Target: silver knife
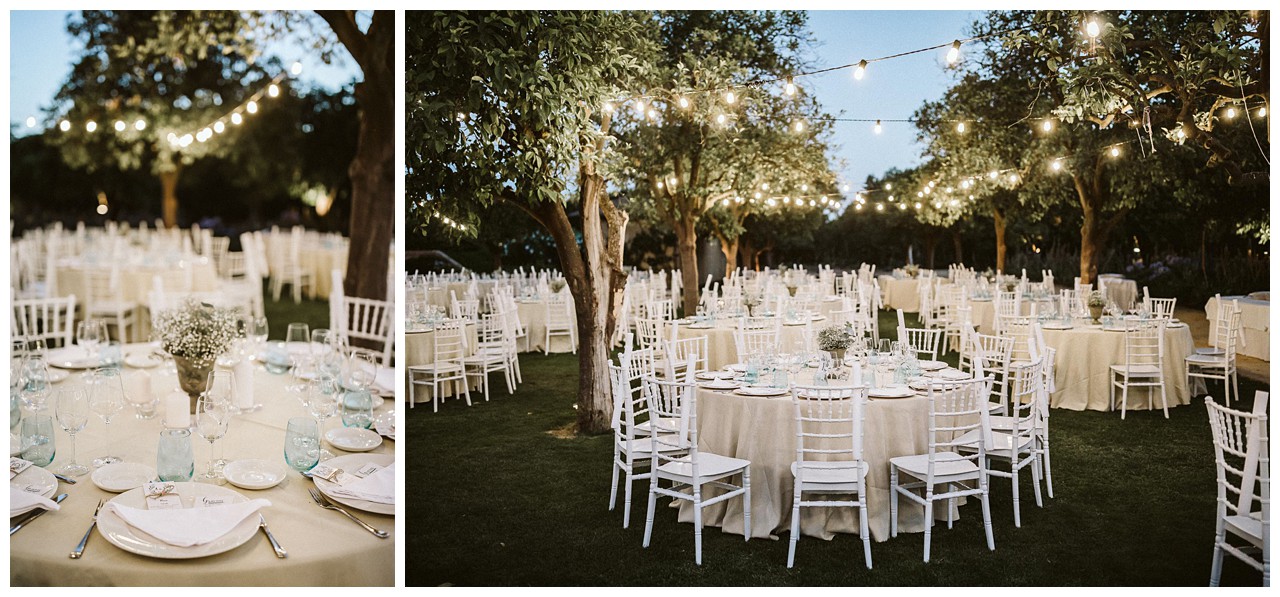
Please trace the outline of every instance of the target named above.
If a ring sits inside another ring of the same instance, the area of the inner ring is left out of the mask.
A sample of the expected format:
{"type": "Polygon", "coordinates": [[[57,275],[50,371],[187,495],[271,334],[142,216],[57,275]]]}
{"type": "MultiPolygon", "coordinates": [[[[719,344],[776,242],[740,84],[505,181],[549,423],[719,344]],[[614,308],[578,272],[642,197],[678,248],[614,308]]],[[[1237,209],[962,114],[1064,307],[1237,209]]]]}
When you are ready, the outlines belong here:
{"type": "MultiPolygon", "coordinates": [[[[12,535],[25,525],[49,510],[38,508],[31,513],[23,520],[17,524],[11,527],[10,535],[12,535]]],[[[64,500],[65,500],[68,494],[64,493],[56,496],[53,501],[60,504],[64,500]]]]}
{"type": "Polygon", "coordinates": [[[52,473],[56,478],[61,481],[69,484],[73,484],[73,485],[77,483],[77,481],[71,478],[57,473],[52,473]]]}

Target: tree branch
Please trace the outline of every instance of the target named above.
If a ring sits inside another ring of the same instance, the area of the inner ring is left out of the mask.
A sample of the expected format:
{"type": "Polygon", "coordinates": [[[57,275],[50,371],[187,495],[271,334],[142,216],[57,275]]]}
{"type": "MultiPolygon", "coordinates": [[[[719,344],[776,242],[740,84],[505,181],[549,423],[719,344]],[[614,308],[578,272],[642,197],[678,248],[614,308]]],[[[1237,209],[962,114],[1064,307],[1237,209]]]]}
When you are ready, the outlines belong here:
{"type": "MultiPolygon", "coordinates": [[[[329,25],[337,36],[340,42],[346,47],[363,71],[369,70],[368,44],[365,35],[360,31],[355,22],[356,11],[346,10],[321,10],[316,11],[329,25]]],[[[374,20],[379,19],[378,11],[375,11],[374,20]]],[[[371,24],[371,29],[375,25],[371,24]]]]}

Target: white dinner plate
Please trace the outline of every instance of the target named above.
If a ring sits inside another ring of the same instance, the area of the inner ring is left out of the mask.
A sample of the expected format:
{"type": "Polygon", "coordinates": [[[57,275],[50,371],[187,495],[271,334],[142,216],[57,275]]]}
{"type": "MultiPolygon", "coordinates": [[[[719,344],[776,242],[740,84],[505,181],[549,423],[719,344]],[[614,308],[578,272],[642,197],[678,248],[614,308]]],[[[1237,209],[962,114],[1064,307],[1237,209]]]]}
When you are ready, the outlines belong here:
{"type": "Polygon", "coordinates": [[[284,464],[280,462],[256,459],[244,459],[230,462],[225,465],[223,471],[225,478],[232,484],[243,489],[254,490],[268,489],[280,483],[285,479],[287,470],[284,464]]]}
{"type": "Polygon", "coordinates": [[[695,374],[696,379],[705,381],[723,379],[731,379],[735,374],[731,372],[717,371],[706,371],[702,372],[699,372],[695,374]]]}
{"type": "Polygon", "coordinates": [[[739,373],[745,372],[747,369],[747,365],[740,363],[735,363],[724,366],[724,369],[732,372],[739,373]]]}
{"type": "Polygon", "coordinates": [[[691,324],[687,326],[687,329],[695,329],[699,330],[708,329],[712,329],[714,326],[707,324],[691,324]]]}
{"type": "Polygon", "coordinates": [[[67,379],[71,375],[68,371],[56,368],[51,368],[47,370],[48,374],[47,378],[50,383],[58,383],[67,379]]]}
{"type": "Polygon", "coordinates": [[[942,361],[928,360],[921,360],[918,364],[921,369],[925,371],[932,371],[941,370],[946,368],[950,365],[942,361]]]}
{"type": "MultiPolygon", "coordinates": [[[[331,500],[347,506],[374,513],[389,515],[395,515],[395,505],[367,501],[354,498],[334,495],[332,491],[340,486],[326,480],[312,477],[312,479],[319,491],[331,500]]],[[[394,456],[390,454],[354,454],[345,456],[340,456],[324,461],[326,465],[346,471],[355,471],[364,465],[370,463],[383,467],[390,466],[394,463],[394,456]]]]}
{"type": "Polygon", "coordinates": [[[1053,323],[1046,323],[1041,326],[1043,330],[1069,330],[1073,328],[1073,324],[1053,323]]]}
{"type": "Polygon", "coordinates": [[[156,367],[161,365],[165,362],[161,357],[153,353],[134,353],[125,356],[124,363],[128,367],[140,369],[147,369],[156,367]]]}
{"type": "Polygon", "coordinates": [[[764,397],[781,396],[786,394],[790,391],[785,388],[753,387],[741,387],[734,391],[735,394],[746,396],[759,397],[764,397]]]}
{"type": "Polygon", "coordinates": [[[915,391],[906,385],[895,384],[879,388],[873,388],[869,390],[869,396],[875,398],[898,398],[911,397],[915,396],[915,391]]]}
{"type": "Polygon", "coordinates": [[[350,452],[366,452],[379,446],[382,442],[382,438],[377,432],[367,429],[356,427],[342,427],[329,430],[325,435],[325,439],[333,446],[342,450],[350,452]]]}
{"type": "Polygon", "coordinates": [[[732,390],[741,387],[739,383],[728,380],[718,380],[707,383],[701,384],[698,387],[705,389],[721,391],[728,390],[732,390]]]}
{"type": "Polygon", "coordinates": [[[957,369],[949,368],[927,373],[927,376],[933,378],[952,381],[961,381],[971,379],[973,375],[957,369]]]}
{"type": "Polygon", "coordinates": [[[78,346],[70,346],[49,350],[47,354],[47,364],[53,367],[78,370],[95,368],[101,365],[101,358],[90,358],[84,349],[78,346]]]}
{"type": "MultiPolygon", "coordinates": [[[[189,559],[211,556],[231,550],[243,544],[255,536],[259,525],[258,516],[248,516],[228,533],[209,543],[186,547],[173,546],[130,526],[112,511],[102,511],[97,518],[97,528],[100,535],[110,543],[123,550],[140,555],[164,559],[189,559]]],[[[232,489],[205,483],[179,482],[174,485],[185,506],[204,497],[222,498],[228,503],[233,504],[247,502],[248,498],[232,489]]],[[[110,500],[117,504],[142,509],[146,508],[143,488],[136,488],[121,494],[110,500]]]]}
{"type": "Polygon", "coordinates": [[[118,462],[98,468],[90,477],[96,486],[105,491],[116,493],[121,493],[141,486],[148,482],[159,480],[156,471],[151,467],[141,463],[131,462],[118,462]]]}
{"type": "Polygon", "coordinates": [[[803,321],[786,321],[782,324],[785,326],[802,326],[807,324],[809,322],[803,321]]]}
{"type": "MultiPolygon", "coordinates": [[[[43,497],[51,499],[58,487],[58,481],[52,473],[43,468],[33,465],[10,480],[11,487],[15,487],[21,490],[31,489],[30,493],[35,493],[43,497]]],[[[31,508],[17,512],[11,512],[11,517],[30,511],[31,508]]]]}
{"type": "Polygon", "coordinates": [[[826,316],[818,314],[815,314],[811,315],[811,321],[815,322],[822,321],[826,320],[826,316]]]}

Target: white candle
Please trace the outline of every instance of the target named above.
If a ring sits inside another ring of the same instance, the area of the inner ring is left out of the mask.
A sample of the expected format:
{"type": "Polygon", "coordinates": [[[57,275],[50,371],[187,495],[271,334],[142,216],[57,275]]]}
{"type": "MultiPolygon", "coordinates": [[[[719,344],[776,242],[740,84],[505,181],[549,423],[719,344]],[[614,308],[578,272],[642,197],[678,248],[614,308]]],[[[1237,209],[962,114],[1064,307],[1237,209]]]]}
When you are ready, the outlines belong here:
{"type": "Polygon", "coordinates": [[[237,407],[244,409],[252,408],[255,403],[253,388],[253,364],[247,358],[236,363],[233,368],[233,374],[235,389],[235,396],[234,401],[237,407]]]}
{"type": "Polygon", "coordinates": [[[126,374],[124,381],[125,391],[128,399],[131,403],[138,404],[145,404],[152,401],[152,395],[150,374],[145,371],[136,371],[126,374]]]}
{"type": "Polygon", "coordinates": [[[179,391],[175,391],[167,395],[164,400],[165,411],[164,420],[165,427],[170,428],[186,428],[190,426],[190,399],[187,394],[179,391]]]}

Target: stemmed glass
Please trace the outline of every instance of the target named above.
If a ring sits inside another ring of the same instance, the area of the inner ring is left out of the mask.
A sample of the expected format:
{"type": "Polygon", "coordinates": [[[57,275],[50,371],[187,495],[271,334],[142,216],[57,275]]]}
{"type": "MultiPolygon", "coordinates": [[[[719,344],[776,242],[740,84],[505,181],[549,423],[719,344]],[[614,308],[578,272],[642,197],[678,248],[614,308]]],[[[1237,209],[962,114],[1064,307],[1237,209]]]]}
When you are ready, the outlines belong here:
{"type": "Polygon", "coordinates": [[[372,354],[357,350],[352,352],[347,360],[347,376],[346,383],[349,388],[355,390],[367,390],[372,386],[376,378],[377,364],[372,354]]]}
{"type": "Polygon", "coordinates": [[[269,327],[266,317],[257,316],[246,318],[245,327],[246,337],[251,341],[253,354],[256,355],[260,352],[268,337],[269,333],[269,327]]]}
{"type": "Polygon", "coordinates": [[[23,360],[21,372],[22,372],[20,391],[21,400],[29,410],[35,413],[41,413],[46,409],[47,401],[50,391],[48,368],[43,355],[35,354],[28,354],[23,360]]]}
{"type": "Polygon", "coordinates": [[[60,426],[69,434],[71,441],[71,460],[56,471],[64,475],[77,477],[85,475],[90,469],[86,466],[76,462],[76,452],[75,435],[87,425],[89,418],[89,402],[88,394],[82,389],[59,389],[55,395],[56,416],[60,426]]]}
{"type": "MultiPolygon", "coordinates": [[[[233,372],[226,370],[215,370],[209,373],[208,377],[207,388],[203,395],[212,401],[216,401],[224,406],[229,415],[227,425],[229,425],[229,416],[239,413],[239,409],[234,406],[235,402],[234,392],[235,380],[233,372]]],[[[215,449],[211,456],[213,469],[220,473],[228,461],[221,457],[219,446],[211,446],[215,449]]]]}
{"type": "MultiPolygon", "coordinates": [[[[336,385],[333,381],[317,379],[309,383],[307,405],[308,413],[315,417],[321,437],[323,436],[325,421],[337,413],[340,405],[338,399],[340,392],[336,385]]],[[[332,458],[333,454],[322,448],[320,456],[321,461],[332,458]]]]}
{"type": "Polygon", "coordinates": [[[77,323],[76,334],[76,343],[85,350],[87,360],[93,360],[96,356],[97,347],[107,340],[107,336],[104,322],[94,319],[87,319],[77,323]]]}
{"type": "Polygon", "coordinates": [[[231,415],[227,403],[205,393],[197,401],[195,416],[195,428],[198,434],[211,444],[211,451],[207,471],[195,479],[195,481],[220,485],[225,483],[225,478],[216,467],[216,461],[213,455],[215,442],[226,434],[231,415]]]}
{"type": "MultiPolygon", "coordinates": [[[[313,362],[310,345],[310,335],[308,323],[290,323],[287,328],[285,345],[290,358],[295,383],[289,386],[287,390],[296,394],[305,394],[307,380],[315,374],[312,370],[313,362]]],[[[306,402],[306,396],[300,396],[304,403],[306,402]]]]}
{"type": "MultiPolygon", "coordinates": [[[[101,367],[94,370],[89,378],[90,396],[90,409],[101,418],[106,425],[107,449],[110,449],[110,426],[111,418],[123,410],[126,404],[121,376],[118,369],[101,367]]],[[[122,461],[121,458],[109,455],[93,459],[94,468],[122,461]]]]}

